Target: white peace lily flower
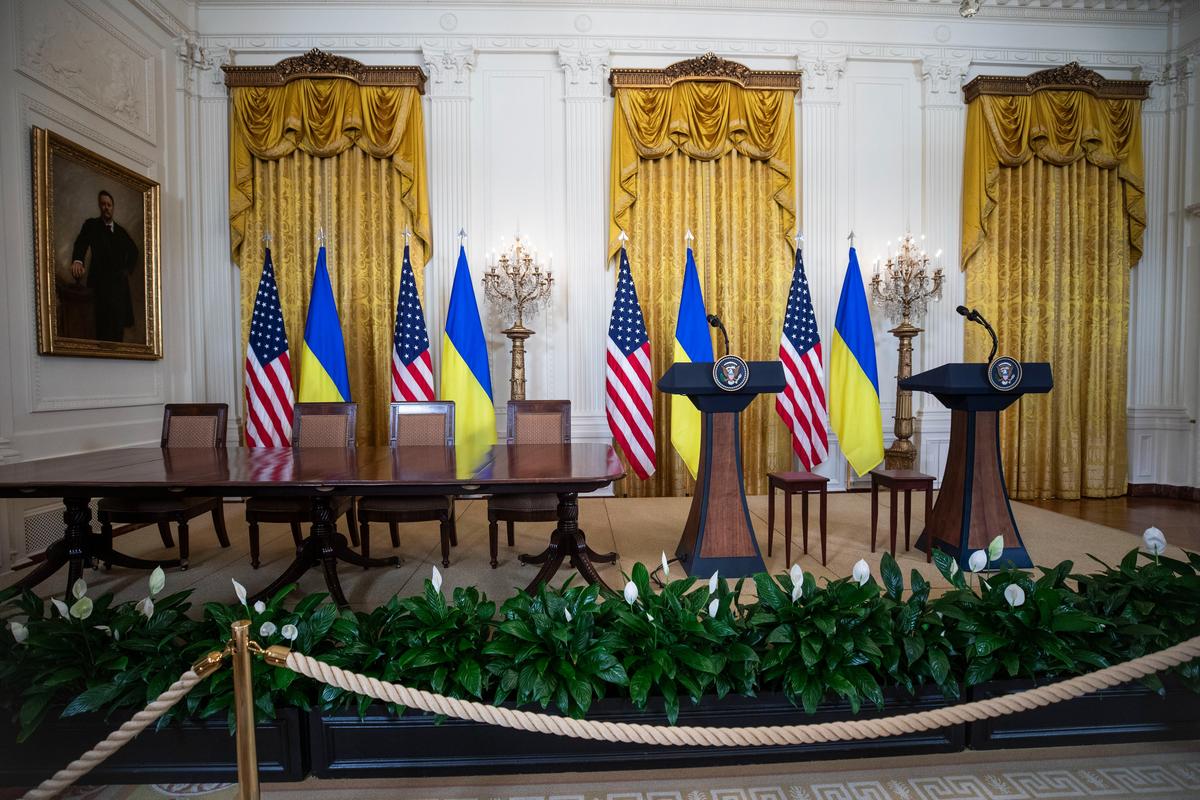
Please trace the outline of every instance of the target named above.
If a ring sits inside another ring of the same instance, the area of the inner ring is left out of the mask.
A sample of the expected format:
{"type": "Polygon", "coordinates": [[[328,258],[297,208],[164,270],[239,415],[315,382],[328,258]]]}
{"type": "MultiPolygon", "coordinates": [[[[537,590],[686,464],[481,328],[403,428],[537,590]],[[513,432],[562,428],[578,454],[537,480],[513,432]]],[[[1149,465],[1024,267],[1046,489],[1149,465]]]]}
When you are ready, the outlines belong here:
{"type": "Polygon", "coordinates": [[[156,567],[151,573],[149,579],[149,591],[151,598],[162,591],[165,586],[165,574],[162,567],[156,567]]]}
{"type": "Polygon", "coordinates": [[[443,579],[441,573],[434,565],[432,568],[431,581],[433,587],[435,591],[440,593],[443,583],[443,579]]]}
{"type": "Polygon", "coordinates": [[[802,569],[799,565],[794,563],[789,570],[789,576],[793,584],[797,585],[802,583],[804,574],[802,569]]]}
{"type": "Polygon", "coordinates": [[[564,614],[566,622],[570,623],[573,619],[571,612],[566,608],[564,608],[564,614]]]}
{"type": "Polygon", "coordinates": [[[1026,598],[1024,590],[1018,584],[1009,584],[1004,591],[1004,596],[1011,607],[1018,607],[1024,604],[1026,598]]]}
{"type": "Polygon", "coordinates": [[[668,561],[664,550],[661,556],[661,564],[664,578],[668,578],[670,573],[668,561]]]}
{"type": "Polygon", "coordinates": [[[298,636],[298,630],[296,626],[292,624],[285,624],[282,628],[280,632],[283,638],[288,641],[294,641],[298,636]]]}
{"type": "Polygon", "coordinates": [[[646,616],[648,620],[649,621],[653,622],[654,620],[653,616],[648,612],[647,611],[646,616]]]}
{"type": "Polygon", "coordinates": [[[253,607],[255,613],[261,614],[265,612],[266,608],[265,602],[260,600],[255,603],[253,607]]]}
{"type": "Polygon", "coordinates": [[[135,608],[148,619],[152,618],[155,606],[152,598],[146,597],[137,603],[135,608]]]}
{"type": "Polygon", "coordinates": [[[114,638],[114,633],[109,626],[101,625],[96,625],[92,627],[107,634],[110,638],[114,638]]]}
{"type": "Polygon", "coordinates": [[[977,573],[986,568],[988,561],[987,553],[982,550],[977,550],[971,554],[968,564],[969,568],[973,573],[977,573]]]}
{"type": "Polygon", "coordinates": [[[865,584],[869,580],[871,576],[870,568],[868,564],[864,559],[860,559],[853,567],[852,572],[852,577],[860,586],[865,584]]]}
{"type": "Polygon", "coordinates": [[[719,600],[715,597],[710,603],[708,607],[708,612],[710,617],[715,617],[717,613],[719,605],[719,600]]]}
{"type": "Polygon", "coordinates": [[[63,601],[56,598],[52,598],[51,601],[60,614],[65,619],[69,619],[70,616],[68,607],[63,601]]]}
{"type": "Polygon", "coordinates": [[[234,578],[232,581],[236,596],[239,602],[244,605],[248,605],[247,592],[245,587],[234,578]]]}
{"type": "Polygon", "coordinates": [[[803,584],[800,582],[794,582],[791,594],[791,600],[796,603],[801,598],[803,591],[803,584]]]}
{"type": "Polygon", "coordinates": [[[29,633],[27,626],[17,621],[10,621],[8,626],[11,633],[17,644],[22,644],[28,639],[29,633]]]}
{"type": "Polygon", "coordinates": [[[87,619],[91,614],[93,610],[93,603],[90,598],[83,596],[78,599],[69,609],[70,615],[81,620],[87,619]]]}
{"type": "Polygon", "coordinates": [[[81,577],[74,582],[72,589],[72,595],[77,600],[85,596],[87,591],[87,584],[81,577]]]}
{"type": "Polygon", "coordinates": [[[637,587],[633,581],[628,581],[623,590],[623,595],[626,602],[632,606],[638,600],[638,591],[637,587]]]}
{"type": "Polygon", "coordinates": [[[277,626],[273,622],[267,621],[260,626],[259,635],[264,638],[269,637],[275,634],[277,630],[277,626]]]}
{"type": "Polygon", "coordinates": [[[708,587],[710,594],[716,594],[718,587],[718,571],[714,571],[712,575],[709,580],[708,587]]]}
{"type": "Polygon", "coordinates": [[[1153,526],[1145,530],[1143,537],[1146,548],[1150,553],[1157,556],[1161,554],[1165,551],[1167,543],[1163,531],[1153,526]]]}
{"type": "Polygon", "coordinates": [[[1003,536],[997,536],[991,541],[987,547],[987,557],[989,561],[997,561],[1003,553],[1003,536]]]}

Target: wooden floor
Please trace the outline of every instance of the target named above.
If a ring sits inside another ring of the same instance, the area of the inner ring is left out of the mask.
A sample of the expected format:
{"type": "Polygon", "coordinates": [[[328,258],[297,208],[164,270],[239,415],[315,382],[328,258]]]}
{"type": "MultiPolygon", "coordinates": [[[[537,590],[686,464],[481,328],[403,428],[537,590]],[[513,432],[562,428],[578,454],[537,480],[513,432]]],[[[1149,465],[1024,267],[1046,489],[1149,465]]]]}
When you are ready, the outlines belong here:
{"type": "Polygon", "coordinates": [[[1139,535],[1152,525],[1161,529],[1169,543],[1193,551],[1200,551],[1200,503],[1192,501],[1149,497],[1122,497],[1109,499],[1059,500],[1027,500],[1022,502],[1061,514],[1139,535]]]}

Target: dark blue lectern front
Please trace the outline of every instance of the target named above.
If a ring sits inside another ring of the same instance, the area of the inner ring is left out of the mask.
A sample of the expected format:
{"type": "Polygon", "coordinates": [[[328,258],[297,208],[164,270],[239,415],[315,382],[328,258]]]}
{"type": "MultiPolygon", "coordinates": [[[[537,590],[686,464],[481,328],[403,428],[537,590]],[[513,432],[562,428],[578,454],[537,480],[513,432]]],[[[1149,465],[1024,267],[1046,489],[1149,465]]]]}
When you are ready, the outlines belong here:
{"type": "Polygon", "coordinates": [[[1053,386],[1050,364],[1044,363],[1023,363],[1021,380],[1007,391],[992,387],[988,377],[988,365],[980,363],[958,363],[944,365],[900,381],[901,388],[931,393],[952,412],[949,452],[936,504],[916,547],[928,551],[933,544],[953,555],[965,571],[971,552],[985,548],[997,536],[1003,536],[1004,552],[1000,563],[1021,567],[1033,567],[1018,530],[1007,493],[999,445],[998,413],[1015,402],[1024,394],[1049,392],[1053,386]]]}
{"type": "Polygon", "coordinates": [[[773,362],[748,362],[749,374],[746,384],[736,391],[722,390],[713,380],[711,362],[675,363],[659,381],[658,388],[665,393],[687,395],[702,414],[703,433],[697,482],[687,523],[675,553],[689,575],[706,577],[717,571],[728,577],[748,576],[765,569],[755,536],[745,497],[740,440],[740,414],[758,394],[780,392],[785,385],[782,363],[773,362]]]}

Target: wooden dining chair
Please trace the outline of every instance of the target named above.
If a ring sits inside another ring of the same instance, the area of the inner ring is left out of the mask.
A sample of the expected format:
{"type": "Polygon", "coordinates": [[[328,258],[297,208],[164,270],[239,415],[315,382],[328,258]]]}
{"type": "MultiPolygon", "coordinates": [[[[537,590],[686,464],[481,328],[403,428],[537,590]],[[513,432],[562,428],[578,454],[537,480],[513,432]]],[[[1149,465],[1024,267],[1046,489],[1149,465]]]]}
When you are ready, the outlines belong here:
{"type": "MultiPolygon", "coordinates": [[[[294,408],[292,448],[352,448],[355,444],[357,403],[322,402],[318,403],[297,403],[294,408]]],[[[286,523],[290,525],[294,542],[298,548],[303,542],[302,524],[312,523],[312,500],[307,497],[252,497],[246,501],[246,520],[248,524],[251,564],[253,568],[258,568],[260,551],[259,523],[286,523]]],[[[338,495],[332,499],[333,519],[345,514],[351,542],[356,547],[359,543],[357,525],[354,517],[353,496],[338,495]]]]}
{"type": "MultiPolygon", "coordinates": [[[[187,569],[189,554],[189,521],[206,513],[211,513],[216,534],[221,547],[228,548],[230,544],[223,515],[223,498],[167,495],[146,497],[108,497],[99,499],[97,509],[102,535],[111,545],[114,523],[157,524],[164,547],[174,547],[170,526],[171,522],[177,525],[181,569],[187,569]]],[[[189,448],[225,448],[228,405],[218,404],[165,404],[160,445],[163,449],[189,448]]]]}
{"type": "MultiPolygon", "coordinates": [[[[442,565],[448,568],[450,546],[457,546],[453,497],[440,495],[414,496],[372,496],[359,498],[357,514],[364,558],[370,556],[370,522],[388,522],[393,548],[399,547],[399,524],[423,521],[439,521],[440,527],[442,565]]],[[[454,447],[454,414],[455,406],[453,402],[430,401],[391,403],[389,411],[389,445],[394,448],[419,447],[454,447]]]]}
{"type": "MultiPolygon", "coordinates": [[[[570,415],[571,405],[569,400],[509,400],[507,408],[507,444],[557,444],[570,442],[570,415]]],[[[490,562],[493,569],[498,566],[498,521],[506,522],[507,543],[511,547],[515,542],[514,522],[557,522],[558,495],[554,493],[492,495],[488,501],[490,562]]]]}

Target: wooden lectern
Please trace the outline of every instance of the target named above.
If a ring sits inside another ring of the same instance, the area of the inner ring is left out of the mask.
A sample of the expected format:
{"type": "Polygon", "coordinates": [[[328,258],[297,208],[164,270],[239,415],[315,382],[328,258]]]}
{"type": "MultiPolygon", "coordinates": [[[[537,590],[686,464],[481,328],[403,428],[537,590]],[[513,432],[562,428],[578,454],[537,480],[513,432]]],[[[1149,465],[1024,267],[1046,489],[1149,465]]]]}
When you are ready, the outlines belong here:
{"type": "Polygon", "coordinates": [[[1033,567],[1018,530],[1008,498],[999,446],[998,413],[1015,402],[1024,394],[1049,392],[1053,385],[1050,365],[1046,363],[1023,363],[1020,382],[1007,391],[994,388],[989,381],[987,363],[959,363],[944,365],[900,381],[901,388],[931,393],[952,412],[949,452],[936,504],[916,547],[929,553],[931,543],[954,556],[963,570],[967,570],[970,553],[985,548],[997,536],[1003,536],[1004,552],[999,564],[1020,567],[1033,567]]]}
{"type": "Polygon", "coordinates": [[[780,392],[785,385],[782,363],[773,362],[748,362],[749,373],[747,383],[735,392],[719,388],[713,377],[713,362],[675,363],[658,382],[658,388],[665,393],[687,395],[702,414],[702,442],[697,482],[687,523],[675,554],[689,575],[707,577],[715,571],[726,577],[741,577],[764,571],[765,567],[754,533],[745,497],[740,440],[740,414],[758,394],[780,392]]]}

